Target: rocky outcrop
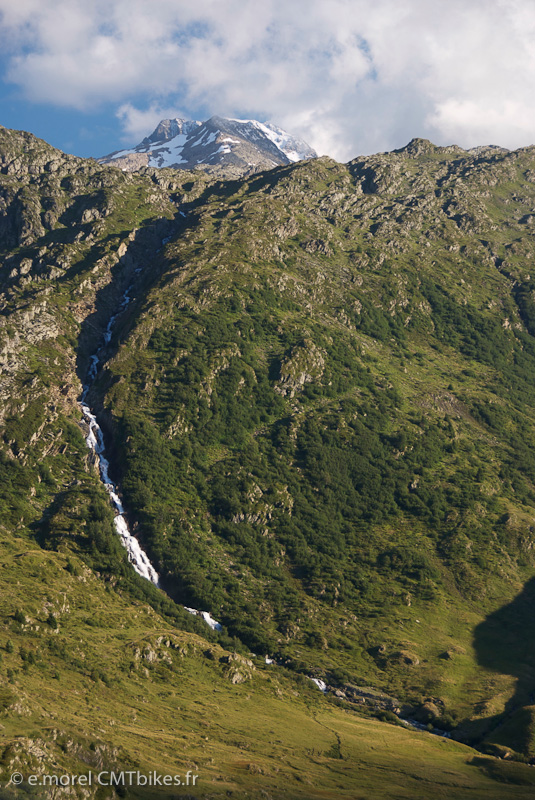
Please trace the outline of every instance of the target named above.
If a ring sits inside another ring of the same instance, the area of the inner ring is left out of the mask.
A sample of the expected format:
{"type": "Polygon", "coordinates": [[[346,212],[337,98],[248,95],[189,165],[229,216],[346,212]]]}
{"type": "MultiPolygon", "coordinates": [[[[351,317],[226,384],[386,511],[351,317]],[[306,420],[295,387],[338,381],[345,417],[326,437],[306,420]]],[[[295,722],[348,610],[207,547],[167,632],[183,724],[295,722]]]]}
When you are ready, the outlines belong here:
{"type": "Polygon", "coordinates": [[[237,653],[231,653],[227,655],[223,655],[219,660],[224,666],[224,674],[229,679],[232,684],[239,684],[252,679],[252,674],[255,669],[253,662],[237,653]]]}
{"type": "Polygon", "coordinates": [[[292,397],[304,388],[307,383],[318,382],[321,378],[325,364],[325,355],[314,343],[311,339],[304,339],[302,343],[293,348],[290,354],[281,362],[279,378],[274,389],[282,395],[292,397]]]}

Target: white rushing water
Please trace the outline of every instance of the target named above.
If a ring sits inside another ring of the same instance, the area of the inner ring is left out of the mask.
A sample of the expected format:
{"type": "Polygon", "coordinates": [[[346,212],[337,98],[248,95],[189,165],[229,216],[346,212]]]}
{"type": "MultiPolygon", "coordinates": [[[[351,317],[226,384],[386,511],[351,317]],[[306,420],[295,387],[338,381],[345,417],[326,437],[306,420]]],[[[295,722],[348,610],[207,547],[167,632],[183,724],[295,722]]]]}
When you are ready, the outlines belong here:
{"type": "Polygon", "coordinates": [[[89,407],[82,402],[82,413],[89,426],[89,433],[86,439],[87,444],[96,454],[99,460],[99,467],[101,479],[117,512],[114,520],[115,528],[127,550],[129,559],[137,573],[159,586],[159,577],[148,557],[141,547],[138,541],[130,532],[124,515],[125,511],[115,485],[109,476],[109,462],[105,455],[105,446],[102,431],[89,407]]]}
{"type": "Polygon", "coordinates": [[[114,323],[130,302],[130,288],[124,292],[118,311],[110,317],[103,338],[103,343],[91,358],[88,373],[87,382],[84,386],[80,404],[84,418],[89,426],[89,431],[86,441],[89,448],[93,450],[98,457],[100,476],[116,512],[114,522],[116,530],[123,544],[127,550],[129,559],[137,573],[158,586],[159,582],[158,574],[136,538],[130,532],[125,516],[125,510],[118,493],[118,489],[109,476],[109,462],[105,455],[105,444],[103,434],[95,416],[85,401],[89,389],[96,377],[101,359],[101,353],[103,349],[111,340],[114,323]]]}
{"type": "MultiPolygon", "coordinates": [[[[95,354],[91,356],[88,372],[87,381],[83,388],[80,404],[84,419],[90,428],[86,440],[87,445],[98,457],[100,477],[108,493],[116,512],[114,522],[116,530],[123,544],[127,550],[129,560],[137,573],[159,587],[159,577],[157,572],[136,538],[130,531],[125,516],[125,510],[119,495],[117,486],[113,482],[109,475],[109,462],[107,458],[103,433],[95,416],[85,401],[90,388],[95,380],[101,361],[102,351],[111,341],[114,326],[117,319],[127,307],[131,300],[130,287],[124,292],[118,311],[110,317],[103,338],[103,342],[95,354]]],[[[222,626],[208,612],[185,607],[188,612],[201,617],[213,630],[218,631],[222,630],[222,626]]],[[[169,241],[170,237],[163,240],[162,245],[169,241]]]]}
{"type": "Polygon", "coordinates": [[[212,629],[217,631],[222,630],[222,625],[213,618],[208,612],[204,611],[200,611],[193,608],[184,606],[185,610],[194,615],[201,616],[204,620],[212,629]]]}

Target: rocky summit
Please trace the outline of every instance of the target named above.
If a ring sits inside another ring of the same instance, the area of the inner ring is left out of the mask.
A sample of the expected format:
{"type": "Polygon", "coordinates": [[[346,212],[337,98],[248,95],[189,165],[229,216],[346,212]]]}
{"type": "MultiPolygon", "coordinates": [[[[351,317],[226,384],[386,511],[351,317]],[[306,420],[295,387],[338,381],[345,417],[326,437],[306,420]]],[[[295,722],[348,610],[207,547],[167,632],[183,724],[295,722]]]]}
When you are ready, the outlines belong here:
{"type": "Polygon", "coordinates": [[[535,149],[437,147],[419,138],[400,150],[338,163],[326,157],[294,161],[291,142],[283,163],[230,180],[219,171],[151,166],[147,160],[183,136],[185,159],[201,146],[217,149],[240,132],[281,147],[252,123],[169,120],[140,145],[146,163],[138,172],[67,156],[27,133],[0,128],[0,777],[2,798],[58,797],[58,787],[30,784],[30,775],[93,775],[93,783],[70,787],[72,797],[211,798],[318,800],[322,798],[497,800],[534,797],[535,579],[535,149]],[[170,776],[180,784],[131,785],[129,774],[170,776]],[[97,785],[97,775],[118,774],[115,785],[97,785]]]}
{"type": "Polygon", "coordinates": [[[153,133],[134,148],[118,151],[99,159],[99,163],[112,165],[131,171],[144,166],[155,167],[171,167],[177,169],[200,169],[214,173],[221,173],[230,178],[245,175],[298,161],[317,157],[316,152],[302,140],[287,133],[271,123],[261,123],[255,120],[228,119],[215,116],[204,122],[175,119],[162,120],[153,133]]]}

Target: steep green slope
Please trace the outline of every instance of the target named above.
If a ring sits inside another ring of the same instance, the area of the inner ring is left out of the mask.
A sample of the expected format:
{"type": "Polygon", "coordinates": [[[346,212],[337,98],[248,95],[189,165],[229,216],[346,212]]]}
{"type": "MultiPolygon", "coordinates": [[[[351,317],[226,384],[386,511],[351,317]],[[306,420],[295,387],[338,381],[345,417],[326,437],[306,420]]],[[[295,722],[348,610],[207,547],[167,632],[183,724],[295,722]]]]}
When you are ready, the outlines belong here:
{"type": "MultiPolygon", "coordinates": [[[[475,741],[496,726],[496,715],[531,702],[534,654],[515,638],[505,660],[500,653],[507,627],[484,619],[512,600],[533,573],[533,395],[535,342],[530,331],[533,304],[529,260],[533,252],[530,211],[535,204],[533,150],[473,156],[415,141],[404,151],[340,165],[326,159],[277,170],[253,180],[211,186],[188,210],[182,234],[165,247],[168,266],[149,294],[97,385],[114,439],[124,494],[171,596],[208,609],[254,651],[289,659],[297,671],[315,668],[332,684],[374,685],[415,704],[426,703],[446,728],[466,717],[479,720],[456,733],[475,741]]],[[[518,749],[535,753],[529,732],[518,749]]]]}
{"type": "Polygon", "coordinates": [[[204,793],[256,797],[260,787],[278,797],[428,796],[442,786],[447,797],[529,797],[530,769],[475,754],[463,745],[385,724],[356,713],[370,711],[393,721],[400,710],[494,754],[535,755],[532,712],[533,472],[533,289],[530,273],[534,152],[468,154],[415,141],[406,150],[340,165],[327,159],[275,170],[249,180],[221,182],[169,170],[135,175],[65,156],[29,135],[0,129],[0,397],[0,498],[3,556],[0,685],[3,706],[4,768],[58,765],[67,771],[104,765],[175,771],[203,765],[204,793]],[[127,287],[134,301],[119,318],[88,399],[110,441],[109,454],[134,529],[160,572],[165,593],[135,575],[115,532],[111,507],[87,445],[78,400],[92,356],[127,287]],[[175,602],[211,611],[225,628],[215,633],[175,602]],[[324,698],[304,675],[326,679],[331,692],[324,698]],[[189,734],[176,730],[179,705],[189,734]],[[58,688],[70,707],[57,710],[58,688]],[[265,666],[263,654],[278,658],[278,665],[265,666]]]}

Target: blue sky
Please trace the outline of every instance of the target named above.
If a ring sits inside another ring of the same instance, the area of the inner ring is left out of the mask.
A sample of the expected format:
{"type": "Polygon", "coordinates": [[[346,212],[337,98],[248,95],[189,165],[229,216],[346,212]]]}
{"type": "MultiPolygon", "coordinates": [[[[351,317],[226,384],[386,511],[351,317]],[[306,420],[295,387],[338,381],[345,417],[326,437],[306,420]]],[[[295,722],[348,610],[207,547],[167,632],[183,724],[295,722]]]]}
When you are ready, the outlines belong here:
{"type": "Polygon", "coordinates": [[[0,0],[0,124],[31,131],[63,150],[83,156],[98,156],[140,141],[165,116],[205,119],[213,114],[271,121],[302,137],[318,150],[341,160],[402,146],[415,136],[424,136],[439,144],[457,143],[464,147],[491,143],[513,148],[535,143],[535,2],[529,0],[336,0],[159,0],[0,0]]]}
{"type": "MultiPolygon", "coordinates": [[[[31,102],[20,96],[17,91],[3,83],[0,87],[0,123],[6,127],[29,131],[65,152],[85,157],[104,155],[118,148],[121,135],[120,125],[115,117],[115,106],[109,103],[98,109],[94,109],[84,112],[48,104],[31,102]]],[[[0,59],[0,68],[4,66],[0,59]]]]}

